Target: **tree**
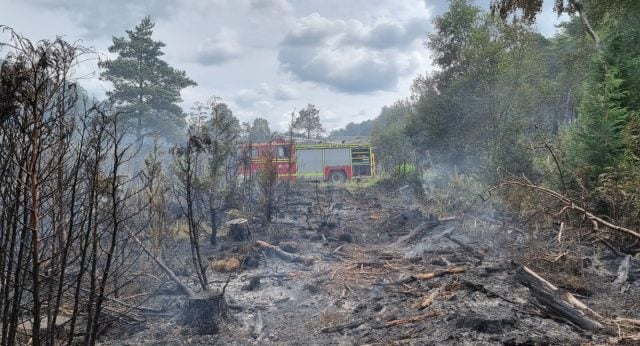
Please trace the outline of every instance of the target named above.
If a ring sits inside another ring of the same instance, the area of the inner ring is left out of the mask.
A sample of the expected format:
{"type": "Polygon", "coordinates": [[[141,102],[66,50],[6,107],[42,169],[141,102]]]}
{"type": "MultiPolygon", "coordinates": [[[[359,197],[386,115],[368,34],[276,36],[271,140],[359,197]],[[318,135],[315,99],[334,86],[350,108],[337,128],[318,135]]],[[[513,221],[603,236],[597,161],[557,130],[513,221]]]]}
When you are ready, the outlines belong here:
{"type": "Polygon", "coordinates": [[[319,135],[324,132],[324,130],[320,121],[319,112],[315,105],[310,104],[305,108],[304,108],[298,112],[298,116],[294,122],[294,128],[299,130],[303,130],[309,140],[311,138],[311,134],[316,133],[314,134],[319,135]]]}
{"type": "Polygon", "coordinates": [[[190,241],[193,267],[197,275],[198,280],[203,291],[209,290],[209,283],[206,274],[206,266],[203,262],[200,247],[200,241],[202,229],[201,220],[203,218],[197,215],[196,204],[198,197],[198,173],[200,169],[202,158],[202,154],[206,140],[202,138],[200,129],[192,125],[188,130],[186,143],[174,146],[170,151],[174,159],[174,172],[176,179],[176,183],[174,188],[179,200],[180,206],[187,219],[187,223],[190,241]]]}
{"type": "MultiPolygon", "coordinates": [[[[595,19],[596,23],[600,19],[606,18],[608,14],[622,15],[637,6],[637,1],[631,0],[619,0],[615,1],[605,0],[554,0],[554,11],[559,15],[566,13],[570,15],[577,14],[583,24],[586,31],[593,40],[596,49],[601,53],[603,49],[600,37],[590,18],[595,19]]],[[[515,19],[530,23],[535,22],[537,16],[542,12],[544,2],[540,0],[534,1],[492,0],[490,7],[493,14],[499,16],[502,20],[506,20],[509,16],[514,16],[515,19]]]]}
{"type": "MultiPolygon", "coordinates": [[[[519,173],[530,174],[533,168],[529,142],[534,136],[549,133],[551,113],[547,105],[550,83],[545,65],[539,63],[549,42],[523,23],[506,24],[481,11],[467,0],[452,0],[448,11],[434,20],[435,30],[429,34],[426,45],[431,51],[439,70],[415,80],[413,87],[414,112],[410,113],[405,130],[415,147],[421,151],[429,149],[436,161],[447,162],[462,168],[476,170],[482,167],[484,172],[497,172],[496,167],[519,173]]],[[[491,180],[495,177],[485,173],[484,179],[491,180]]]]}
{"type": "Polygon", "coordinates": [[[250,128],[250,134],[252,142],[256,143],[269,141],[271,138],[271,131],[269,127],[269,120],[259,117],[253,120],[253,122],[250,128]]]}
{"type": "Polygon", "coordinates": [[[375,121],[373,119],[369,119],[358,123],[351,122],[346,125],[345,128],[334,130],[330,133],[330,137],[365,136],[370,136],[375,125],[375,121]]]}
{"type": "MultiPolygon", "coordinates": [[[[235,185],[235,180],[231,181],[226,181],[223,179],[225,171],[232,168],[236,162],[227,162],[232,158],[237,146],[237,140],[239,135],[240,129],[239,121],[234,117],[232,112],[225,103],[219,102],[219,98],[213,97],[209,103],[211,118],[205,124],[202,135],[204,150],[208,155],[207,176],[206,181],[208,186],[209,204],[209,215],[211,226],[210,244],[215,245],[217,241],[217,229],[219,222],[218,212],[220,209],[224,210],[227,198],[220,198],[227,196],[222,196],[225,189],[225,183],[231,183],[235,185]]],[[[232,189],[227,189],[227,194],[233,193],[232,189]]]]}
{"type": "Polygon", "coordinates": [[[180,91],[187,87],[197,85],[194,81],[188,78],[184,71],[176,70],[160,58],[164,54],[161,50],[166,44],[152,39],[154,24],[149,17],[145,17],[133,30],[126,30],[127,37],[113,37],[113,45],[109,47],[109,52],[118,54],[117,59],[100,62],[99,66],[105,70],[101,74],[101,79],[108,81],[113,84],[113,89],[107,93],[109,98],[125,116],[125,121],[129,122],[138,138],[142,138],[156,131],[166,137],[171,137],[179,132],[185,126],[184,113],[177,103],[181,102],[180,91]]]}
{"type": "Polygon", "coordinates": [[[371,142],[378,150],[377,160],[386,171],[390,171],[394,168],[410,161],[410,153],[412,150],[412,146],[406,142],[405,129],[407,120],[412,111],[412,105],[406,100],[399,100],[392,105],[383,107],[380,114],[376,119],[373,126],[371,142]]]}
{"type": "Polygon", "coordinates": [[[567,143],[567,159],[575,175],[584,175],[587,179],[582,181],[589,187],[595,186],[599,176],[607,171],[611,171],[619,162],[624,152],[623,128],[629,117],[629,112],[621,103],[625,93],[619,89],[623,81],[617,78],[618,69],[611,67],[603,73],[595,73],[584,84],[584,98],[580,105],[578,122],[576,126],[571,129],[567,143]]]}
{"type": "Polygon", "coordinates": [[[468,69],[465,63],[465,59],[461,59],[465,49],[469,46],[470,42],[478,28],[481,20],[481,12],[480,8],[473,6],[466,0],[451,0],[448,12],[435,18],[433,22],[438,31],[428,34],[428,40],[425,44],[426,48],[430,49],[434,62],[443,69],[441,83],[445,82],[454,78],[456,74],[462,73],[468,69]]]}

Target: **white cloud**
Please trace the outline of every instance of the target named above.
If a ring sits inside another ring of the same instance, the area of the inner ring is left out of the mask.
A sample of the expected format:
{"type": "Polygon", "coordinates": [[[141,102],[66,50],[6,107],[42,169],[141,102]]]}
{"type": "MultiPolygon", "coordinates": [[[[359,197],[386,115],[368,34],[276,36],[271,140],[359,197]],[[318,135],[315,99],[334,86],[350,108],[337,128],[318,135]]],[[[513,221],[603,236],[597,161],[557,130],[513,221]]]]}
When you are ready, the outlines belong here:
{"type": "Polygon", "coordinates": [[[238,40],[237,34],[229,28],[223,27],[217,34],[212,37],[206,39],[198,45],[196,56],[196,61],[204,65],[214,65],[223,63],[231,59],[238,57],[243,53],[238,40]]]}
{"type": "Polygon", "coordinates": [[[25,0],[26,2],[36,6],[56,10],[63,10],[74,14],[73,19],[84,31],[84,35],[89,38],[108,37],[118,34],[138,24],[144,16],[150,15],[153,21],[160,18],[166,19],[170,18],[177,13],[177,9],[180,4],[180,0],[167,0],[141,1],[135,2],[128,0],[111,0],[107,1],[101,0],[25,0]]]}
{"type": "Polygon", "coordinates": [[[300,19],[293,29],[288,33],[281,45],[278,56],[282,69],[300,80],[322,84],[339,91],[351,93],[363,93],[380,90],[393,90],[401,77],[411,73],[420,65],[414,50],[422,49],[418,44],[423,38],[429,22],[427,18],[414,17],[402,22],[391,20],[383,20],[370,25],[354,19],[347,20],[326,18],[317,13],[315,13],[300,19]]]}

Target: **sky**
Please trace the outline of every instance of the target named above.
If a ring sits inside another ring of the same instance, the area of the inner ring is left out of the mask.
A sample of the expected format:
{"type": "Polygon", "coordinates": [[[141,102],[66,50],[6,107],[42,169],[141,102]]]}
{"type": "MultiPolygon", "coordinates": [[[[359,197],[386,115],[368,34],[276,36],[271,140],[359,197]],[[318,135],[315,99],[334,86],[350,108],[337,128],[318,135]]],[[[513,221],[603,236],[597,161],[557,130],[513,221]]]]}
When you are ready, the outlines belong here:
{"type": "MultiPolygon", "coordinates": [[[[432,71],[430,55],[424,45],[426,33],[432,31],[432,18],[446,11],[449,2],[445,0],[153,0],[142,1],[122,0],[0,0],[0,25],[8,26],[31,40],[53,39],[58,35],[96,50],[102,58],[115,58],[107,52],[114,36],[124,36],[148,14],[155,23],[153,38],[166,43],[164,60],[177,69],[185,71],[199,85],[182,90],[182,106],[186,113],[194,102],[205,102],[213,96],[221,98],[242,122],[261,117],[268,119],[272,130],[285,130],[293,112],[313,103],[320,111],[321,122],[328,131],[343,127],[350,122],[359,122],[376,117],[382,107],[409,96],[411,83],[416,76],[432,71]]],[[[79,65],[76,75],[82,77],[81,85],[91,93],[101,99],[110,87],[109,83],[100,81],[96,58],[79,65]]],[[[552,36],[559,20],[550,7],[553,1],[545,1],[545,11],[539,16],[536,26],[544,36],[552,36]]],[[[478,6],[488,10],[489,0],[474,0],[478,6]]]]}

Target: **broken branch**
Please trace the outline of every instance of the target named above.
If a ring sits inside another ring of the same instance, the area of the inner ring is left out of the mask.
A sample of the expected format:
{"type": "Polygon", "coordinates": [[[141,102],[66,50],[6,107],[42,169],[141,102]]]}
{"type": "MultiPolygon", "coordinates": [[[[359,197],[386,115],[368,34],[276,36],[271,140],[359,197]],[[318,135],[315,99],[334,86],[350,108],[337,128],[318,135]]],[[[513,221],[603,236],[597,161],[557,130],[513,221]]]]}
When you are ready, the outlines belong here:
{"type": "Polygon", "coordinates": [[[589,308],[571,294],[567,292],[562,292],[555,286],[527,267],[522,265],[516,272],[516,279],[530,290],[535,298],[534,304],[542,308],[548,313],[571,323],[585,330],[598,331],[605,329],[601,323],[594,319],[602,320],[602,317],[589,308]]]}

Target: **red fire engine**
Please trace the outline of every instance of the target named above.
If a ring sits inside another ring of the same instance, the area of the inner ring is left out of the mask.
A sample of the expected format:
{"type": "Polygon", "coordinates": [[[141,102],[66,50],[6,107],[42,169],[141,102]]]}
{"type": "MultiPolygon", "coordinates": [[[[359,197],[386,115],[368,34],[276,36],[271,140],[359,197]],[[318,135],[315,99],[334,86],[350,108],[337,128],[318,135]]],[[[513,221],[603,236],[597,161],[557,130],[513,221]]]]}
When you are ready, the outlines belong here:
{"type": "Polygon", "coordinates": [[[354,178],[375,176],[375,158],[371,145],[362,143],[345,143],[337,144],[331,143],[309,144],[299,144],[295,142],[292,146],[289,142],[282,140],[276,140],[269,143],[252,144],[250,155],[250,170],[244,174],[251,174],[263,169],[266,161],[271,160],[276,167],[279,180],[320,180],[335,183],[343,183],[354,178]]]}

